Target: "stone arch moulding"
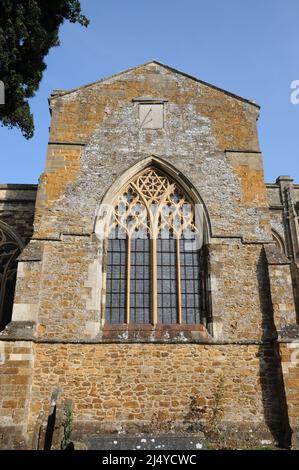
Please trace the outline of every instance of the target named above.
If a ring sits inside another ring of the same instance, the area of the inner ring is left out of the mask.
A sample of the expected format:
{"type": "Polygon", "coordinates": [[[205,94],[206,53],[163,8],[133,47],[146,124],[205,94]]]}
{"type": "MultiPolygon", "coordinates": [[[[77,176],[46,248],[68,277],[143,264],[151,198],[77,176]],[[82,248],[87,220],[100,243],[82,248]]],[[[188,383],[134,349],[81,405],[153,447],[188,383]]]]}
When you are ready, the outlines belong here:
{"type": "MultiPolygon", "coordinates": [[[[195,217],[198,221],[197,226],[199,229],[197,233],[201,232],[201,244],[203,248],[202,252],[205,259],[203,263],[207,263],[207,248],[210,238],[210,223],[207,211],[204,203],[193,184],[173,166],[161,159],[154,156],[150,156],[140,161],[128,169],[113,183],[104,196],[101,205],[98,209],[94,227],[94,232],[96,237],[102,245],[102,262],[101,273],[99,281],[101,302],[101,322],[104,327],[106,314],[105,310],[106,300],[106,257],[107,243],[109,236],[109,225],[113,213],[115,201],[128,185],[150,168],[158,170],[176,184],[188,198],[193,205],[195,217]]],[[[202,277],[203,287],[202,299],[205,306],[201,313],[203,313],[204,323],[210,333],[212,333],[212,321],[211,304],[209,284],[208,264],[204,270],[204,280],[202,277]]],[[[156,326],[157,322],[155,318],[151,323],[156,326]]],[[[177,318],[181,318],[179,312],[177,318]]],[[[156,282],[152,280],[152,285],[156,282]]],[[[130,321],[127,319],[126,324],[130,321]]],[[[152,287],[153,291],[156,290],[152,287]]]]}
{"type": "Polygon", "coordinates": [[[106,220],[110,218],[109,210],[112,210],[112,206],[117,197],[120,192],[130,180],[140,172],[151,166],[155,167],[163,172],[174,180],[185,192],[191,199],[194,205],[198,205],[201,209],[201,213],[199,216],[203,225],[203,240],[205,244],[208,244],[211,237],[211,225],[210,220],[206,206],[198,191],[190,181],[190,180],[171,164],[160,158],[153,155],[141,160],[122,173],[110,187],[103,197],[102,201],[96,212],[94,227],[94,234],[100,239],[105,238],[106,228],[106,220]]]}
{"type": "Polygon", "coordinates": [[[280,249],[283,254],[286,255],[287,255],[286,249],[285,242],[283,238],[276,230],[272,228],[272,235],[275,242],[280,249]]]}
{"type": "Polygon", "coordinates": [[[23,244],[20,238],[11,227],[0,220],[0,330],[3,330],[7,324],[11,321],[13,302],[16,278],[17,264],[17,259],[23,248],[23,244]]]}

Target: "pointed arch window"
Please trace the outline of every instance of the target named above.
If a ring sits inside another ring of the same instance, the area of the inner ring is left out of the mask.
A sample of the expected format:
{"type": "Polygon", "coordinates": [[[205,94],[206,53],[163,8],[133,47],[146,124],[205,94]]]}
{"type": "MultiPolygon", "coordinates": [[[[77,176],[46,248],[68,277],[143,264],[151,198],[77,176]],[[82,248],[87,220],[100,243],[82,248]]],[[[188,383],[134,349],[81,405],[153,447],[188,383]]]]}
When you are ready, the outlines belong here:
{"type": "Polygon", "coordinates": [[[20,245],[5,227],[0,226],[0,331],[4,329],[5,327],[11,320],[13,304],[15,288],[17,267],[17,258],[20,253],[20,245]]]}
{"type": "Polygon", "coordinates": [[[199,233],[196,227],[194,205],[179,185],[160,170],[154,167],[149,167],[136,176],[124,189],[117,199],[114,208],[109,227],[106,269],[105,317],[107,323],[166,324],[201,323],[203,299],[202,251],[199,247],[199,233]]]}

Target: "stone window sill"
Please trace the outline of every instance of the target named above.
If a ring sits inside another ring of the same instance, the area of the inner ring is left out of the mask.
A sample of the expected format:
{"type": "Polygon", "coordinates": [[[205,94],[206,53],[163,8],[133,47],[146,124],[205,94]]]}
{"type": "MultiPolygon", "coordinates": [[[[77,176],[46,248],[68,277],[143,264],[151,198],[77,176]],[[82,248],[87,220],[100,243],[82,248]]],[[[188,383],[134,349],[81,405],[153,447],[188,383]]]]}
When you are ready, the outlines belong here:
{"type": "Polygon", "coordinates": [[[197,340],[198,341],[206,341],[211,337],[203,324],[159,324],[155,325],[147,324],[105,324],[102,330],[102,340],[135,341],[166,341],[175,341],[184,342],[197,340]]]}

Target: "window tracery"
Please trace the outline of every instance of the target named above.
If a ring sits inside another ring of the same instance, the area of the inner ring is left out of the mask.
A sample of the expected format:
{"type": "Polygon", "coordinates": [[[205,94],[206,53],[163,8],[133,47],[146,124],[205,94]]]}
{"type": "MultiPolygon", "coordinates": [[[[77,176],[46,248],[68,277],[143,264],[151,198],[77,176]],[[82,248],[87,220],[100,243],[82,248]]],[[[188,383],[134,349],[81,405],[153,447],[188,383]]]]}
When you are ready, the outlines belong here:
{"type": "Polygon", "coordinates": [[[11,318],[15,286],[17,266],[17,262],[16,259],[20,252],[20,247],[16,240],[0,225],[0,330],[4,329],[6,325],[10,322],[11,318]]]}
{"type": "Polygon", "coordinates": [[[200,323],[202,271],[201,254],[197,242],[198,229],[195,224],[194,206],[183,190],[170,178],[155,167],[149,167],[134,178],[124,189],[115,202],[109,228],[106,279],[106,322],[111,323],[200,323]]]}

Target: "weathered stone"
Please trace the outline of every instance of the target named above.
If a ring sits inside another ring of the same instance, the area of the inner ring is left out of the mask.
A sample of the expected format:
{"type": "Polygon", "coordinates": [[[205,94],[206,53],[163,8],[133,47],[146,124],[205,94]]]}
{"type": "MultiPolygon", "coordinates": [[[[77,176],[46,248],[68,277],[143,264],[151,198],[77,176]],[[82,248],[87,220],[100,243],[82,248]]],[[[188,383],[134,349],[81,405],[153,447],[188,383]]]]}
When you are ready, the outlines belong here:
{"type": "Polygon", "coordinates": [[[121,445],[137,446],[136,435],[172,436],[193,449],[189,436],[203,436],[219,447],[250,447],[266,441],[288,447],[299,426],[298,395],[299,364],[297,360],[298,332],[294,326],[298,312],[298,230],[299,186],[283,176],[274,184],[265,185],[256,125],[260,108],[254,103],[219,89],[154,61],[90,85],[66,92],[60,91],[51,96],[52,119],[46,167],[38,187],[33,231],[33,217],[36,187],[0,187],[0,221],[12,228],[23,245],[32,239],[20,255],[12,321],[0,335],[1,371],[0,424],[7,434],[2,440],[2,447],[27,448],[59,448],[65,429],[65,418],[52,394],[53,388],[61,391],[61,403],[68,399],[73,401],[73,438],[76,447],[88,448],[112,444],[108,433],[126,433],[121,445]],[[97,229],[101,222],[101,203],[111,203],[129,179],[150,165],[160,168],[191,191],[203,205],[206,219],[205,264],[207,279],[205,295],[211,312],[209,322],[198,325],[107,325],[104,310],[106,241],[99,238],[97,229]],[[164,105],[164,128],[140,128],[138,106],[149,100],[164,105]]]}

